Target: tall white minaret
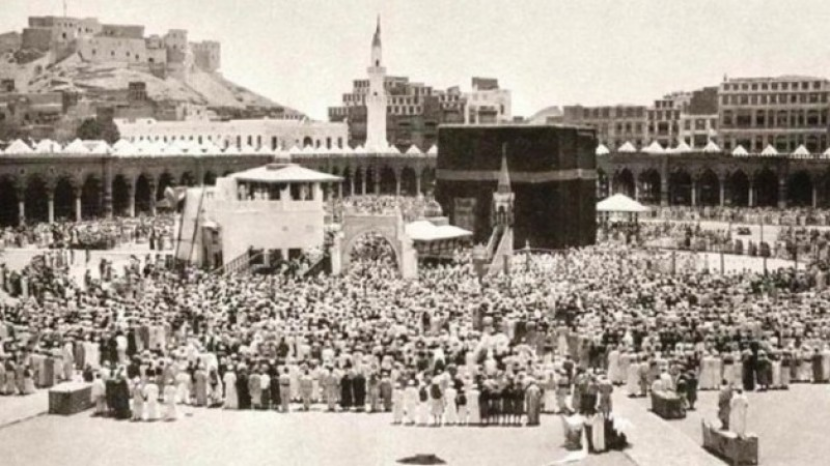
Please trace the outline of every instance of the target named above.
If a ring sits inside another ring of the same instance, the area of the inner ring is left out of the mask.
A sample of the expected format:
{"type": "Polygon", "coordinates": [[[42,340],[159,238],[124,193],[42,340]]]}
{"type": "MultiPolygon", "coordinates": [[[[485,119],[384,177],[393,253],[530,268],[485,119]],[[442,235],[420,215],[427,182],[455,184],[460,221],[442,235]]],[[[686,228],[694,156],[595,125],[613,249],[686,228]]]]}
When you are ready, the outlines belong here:
{"type": "Polygon", "coordinates": [[[380,35],[380,19],[378,15],[377,27],[372,41],[371,64],[367,71],[369,76],[369,90],[366,97],[367,117],[367,135],[365,147],[369,151],[386,152],[389,146],[386,132],[387,124],[387,97],[385,87],[386,70],[382,65],[382,49],[380,35]]]}

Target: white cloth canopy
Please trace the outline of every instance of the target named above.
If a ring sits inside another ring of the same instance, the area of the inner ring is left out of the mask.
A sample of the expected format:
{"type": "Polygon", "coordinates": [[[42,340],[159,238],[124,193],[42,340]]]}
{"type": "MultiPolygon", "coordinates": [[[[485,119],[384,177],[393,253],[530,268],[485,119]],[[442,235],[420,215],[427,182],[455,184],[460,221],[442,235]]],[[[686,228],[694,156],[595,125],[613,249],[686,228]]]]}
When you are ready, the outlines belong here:
{"type": "Polygon", "coordinates": [[[794,158],[804,159],[805,158],[810,158],[810,152],[803,144],[798,146],[796,150],[791,154],[794,158]]]}
{"type": "Polygon", "coordinates": [[[685,141],[681,141],[679,145],[675,148],[674,147],[673,152],[678,154],[691,152],[693,150],[692,149],[685,141]]]}
{"type": "Polygon", "coordinates": [[[713,141],[709,141],[705,147],[704,146],[703,152],[709,153],[720,152],[721,152],[721,148],[713,141]]]}
{"type": "Polygon", "coordinates": [[[738,145],[732,152],[733,157],[734,156],[741,157],[745,157],[749,155],[748,151],[741,145],[738,145]]]}
{"type": "Polygon", "coordinates": [[[771,157],[779,155],[778,151],[771,145],[767,145],[763,151],[762,150],[761,155],[767,157],[771,157]]]}
{"type": "Polygon", "coordinates": [[[19,139],[15,140],[6,148],[5,153],[8,154],[28,154],[33,152],[32,150],[26,143],[19,139]]]}
{"type": "Polygon", "coordinates": [[[434,241],[458,238],[471,236],[473,232],[451,225],[446,225],[436,226],[431,222],[424,219],[409,223],[405,227],[406,234],[413,240],[418,241],[434,241]]]}
{"type": "Polygon", "coordinates": [[[601,144],[599,144],[595,151],[595,155],[606,155],[610,153],[610,150],[605,145],[601,144]]]}
{"type": "Polygon", "coordinates": [[[664,148],[656,141],[653,141],[649,146],[644,149],[643,148],[643,152],[651,154],[661,154],[665,152],[664,148]]]}
{"type": "Polygon", "coordinates": [[[629,141],[626,141],[618,150],[618,152],[627,153],[632,153],[637,151],[634,145],[629,141]]]}
{"type": "Polygon", "coordinates": [[[638,202],[622,194],[615,194],[597,203],[596,210],[599,212],[612,212],[637,213],[648,212],[650,209],[638,202]]]}

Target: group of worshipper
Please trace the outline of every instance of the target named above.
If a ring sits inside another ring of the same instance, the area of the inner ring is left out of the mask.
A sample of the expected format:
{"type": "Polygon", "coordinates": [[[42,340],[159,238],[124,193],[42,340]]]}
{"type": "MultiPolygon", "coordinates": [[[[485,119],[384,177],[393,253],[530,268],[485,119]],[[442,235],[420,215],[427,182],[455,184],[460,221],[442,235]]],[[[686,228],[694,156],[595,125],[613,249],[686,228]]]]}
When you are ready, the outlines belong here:
{"type": "Polygon", "coordinates": [[[722,207],[708,206],[697,207],[683,206],[660,207],[656,206],[652,210],[652,217],[664,220],[671,220],[685,222],[697,222],[703,220],[757,225],[761,223],[772,225],[830,226],[830,210],[819,208],[809,208],[791,207],[787,208],[769,207],[740,207],[726,206],[722,207]]]}
{"type": "Polygon", "coordinates": [[[326,212],[331,215],[333,223],[341,223],[344,212],[351,211],[366,214],[381,214],[390,213],[396,210],[400,212],[405,222],[412,222],[421,218],[441,215],[441,209],[432,196],[359,195],[342,198],[336,198],[325,205],[326,212]]]}
{"type": "Polygon", "coordinates": [[[477,425],[535,425],[540,409],[589,419],[592,427],[617,422],[610,405],[603,406],[604,393],[616,383],[635,395],[646,394],[659,379],[662,389],[684,393],[691,409],[698,388],[707,390],[728,374],[750,389],[781,386],[785,374],[793,375],[790,362],[808,355],[811,369],[818,349],[822,372],[797,370],[797,376],[819,381],[827,379],[822,351],[830,340],[830,304],[825,291],[791,286],[801,277],[786,270],[765,276],[747,271],[726,276],[690,271],[672,275],[658,265],[668,259],[664,253],[618,245],[602,244],[557,254],[535,255],[526,267],[479,281],[468,255],[459,254],[460,262],[421,267],[417,282],[398,278],[392,253],[372,243],[354,247],[355,259],[345,276],[220,276],[190,269],[184,275],[161,272],[144,276],[140,292],[129,293],[76,286],[57,279],[43,280],[44,299],[24,299],[5,310],[4,320],[33,336],[33,348],[44,347],[47,334],[56,341],[97,342],[101,360],[114,367],[115,376],[102,374],[106,393],[106,376],[121,383],[113,402],[123,408],[125,382],[131,404],[169,399],[164,393],[185,385],[188,403],[218,405],[221,384],[221,405],[228,409],[315,410],[390,412],[394,422],[431,425],[462,424],[477,425]],[[712,369],[711,357],[723,361],[719,369],[712,369]]]}
{"type": "Polygon", "coordinates": [[[173,216],[168,213],[149,217],[142,215],[136,218],[99,219],[76,221],[61,220],[51,223],[34,223],[0,229],[0,245],[8,247],[26,248],[32,246],[42,248],[62,248],[84,250],[108,250],[124,244],[149,242],[152,250],[162,250],[172,248],[173,216]]]}

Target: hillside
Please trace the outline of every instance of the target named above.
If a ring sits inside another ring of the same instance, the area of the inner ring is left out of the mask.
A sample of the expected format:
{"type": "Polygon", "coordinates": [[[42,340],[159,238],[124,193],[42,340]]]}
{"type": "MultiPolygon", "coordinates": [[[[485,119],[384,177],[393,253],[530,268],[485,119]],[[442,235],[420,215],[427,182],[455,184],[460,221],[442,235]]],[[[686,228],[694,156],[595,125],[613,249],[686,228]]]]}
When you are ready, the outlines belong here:
{"type": "Polygon", "coordinates": [[[228,80],[219,74],[206,72],[194,67],[184,81],[169,76],[163,80],[151,74],[146,66],[128,65],[122,62],[100,63],[85,62],[76,53],[53,65],[47,65],[52,60],[49,55],[22,63],[11,54],[0,57],[0,79],[14,79],[19,92],[37,93],[55,91],[74,91],[82,93],[98,91],[113,91],[127,89],[130,82],[141,81],[146,83],[148,97],[156,101],[186,102],[203,105],[213,108],[231,108],[239,111],[284,108],[286,115],[303,115],[297,111],[274,102],[228,80]]]}

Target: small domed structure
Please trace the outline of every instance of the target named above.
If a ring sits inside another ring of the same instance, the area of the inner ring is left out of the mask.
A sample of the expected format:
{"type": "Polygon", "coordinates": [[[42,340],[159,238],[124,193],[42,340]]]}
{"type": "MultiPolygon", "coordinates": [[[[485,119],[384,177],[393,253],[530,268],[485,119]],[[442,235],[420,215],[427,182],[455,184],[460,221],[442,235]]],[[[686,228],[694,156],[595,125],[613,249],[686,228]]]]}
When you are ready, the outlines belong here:
{"type": "Polygon", "coordinates": [[[424,217],[428,218],[443,217],[443,211],[440,205],[434,199],[429,201],[426,205],[424,209],[424,217]]]}

